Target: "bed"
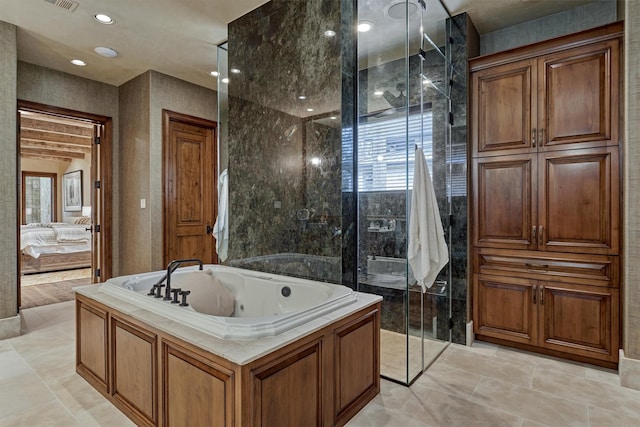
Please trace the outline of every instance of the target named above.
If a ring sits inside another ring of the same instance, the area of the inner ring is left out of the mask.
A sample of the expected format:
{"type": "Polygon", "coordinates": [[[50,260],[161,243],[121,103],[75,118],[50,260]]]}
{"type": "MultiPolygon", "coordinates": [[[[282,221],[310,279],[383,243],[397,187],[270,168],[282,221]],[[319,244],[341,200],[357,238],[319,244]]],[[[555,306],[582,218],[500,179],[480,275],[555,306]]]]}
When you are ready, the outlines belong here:
{"type": "Polygon", "coordinates": [[[87,230],[89,224],[79,223],[72,224],[66,223],[39,223],[22,225],[20,231],[21,269],[21,274],[28,274],[87,267],[91,267],[91,232],[87,230]]]}

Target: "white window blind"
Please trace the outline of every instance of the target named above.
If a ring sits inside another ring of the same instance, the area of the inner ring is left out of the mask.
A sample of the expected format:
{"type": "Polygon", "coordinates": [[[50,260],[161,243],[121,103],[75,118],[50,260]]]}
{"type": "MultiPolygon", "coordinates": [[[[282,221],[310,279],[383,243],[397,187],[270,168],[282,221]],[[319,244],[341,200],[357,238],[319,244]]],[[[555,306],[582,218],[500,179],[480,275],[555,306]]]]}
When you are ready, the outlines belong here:
{"type": "MultiPolygon", "coordinates": [[[[375,117],[361,118],[358,130],[358,191],[362,192],[403,190],[412,188],[415,158],[415,144],[422,148],[431,174],[433,173],[432,160],[433,120],[432,113],[429,109],[423,113],[422,121],[419,112],[409,114],[407,131],[407,116],[391,117],[375,117]]],[[[446,160],[453,165],[451,177],[447,184],[451,186],[451,196],[466,196],[466,146],[453,144],[451,152],[451,160],[446,160]]],[[[353,180],[352,161],[353,157],[351,128],[344,128],[343,133],[343,149],[342,154],[343,166],[342,185],[343,191],[353,191],[353,180]]]]}
{"type": "Polygon", "coordinates": [[[359,124],[358,133],[358,190],[362,192],[373,191],[384,191],[412,189],[413,172],[415,159],[415,144],[422,148],[430,170],[432,169],[432,111],[425,111],[421,117],[420,113],[409,115],[408,119],[404,116],[389,118],[371,118],[359,124]]]}

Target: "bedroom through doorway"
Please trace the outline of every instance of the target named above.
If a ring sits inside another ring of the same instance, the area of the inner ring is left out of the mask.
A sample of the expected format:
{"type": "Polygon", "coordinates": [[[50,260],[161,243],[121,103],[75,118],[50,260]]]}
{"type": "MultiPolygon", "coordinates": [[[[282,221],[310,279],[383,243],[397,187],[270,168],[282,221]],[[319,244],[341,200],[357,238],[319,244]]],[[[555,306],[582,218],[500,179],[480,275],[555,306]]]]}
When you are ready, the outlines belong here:
{"type": "Polygon", "coordinates": [[[103,232],[104,194],[101,158],[100,148],[107,133],[106,125],[110,125],[110,119],[20,101],[18,106],[19,197],[19,252],[18,257],[19,278],[18,306],[22,309],[66,301],[74,299],[73,287],[98,282],[111,270],[102,268],[104,251],[103,232]]]}

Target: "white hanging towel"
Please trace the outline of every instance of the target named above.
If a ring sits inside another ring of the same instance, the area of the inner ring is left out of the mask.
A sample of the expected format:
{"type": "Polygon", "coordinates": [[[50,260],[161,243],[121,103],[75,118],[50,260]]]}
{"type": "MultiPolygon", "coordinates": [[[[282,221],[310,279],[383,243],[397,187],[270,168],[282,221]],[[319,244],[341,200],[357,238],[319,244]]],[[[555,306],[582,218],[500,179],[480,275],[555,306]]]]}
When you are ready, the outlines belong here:
{"type": "Polygon", "coordinates": [[[449,262],[448,251],[433,185],[430,177],[428,167],[422,149],[417,149],[415,153],[415,163],[409,225],[408,261],[414,275],[424,292],[432,286],[439,272],[449,262]]]}
{"type": "Polygon", "coordinates": [[[228,173],[226,168],[219,177],[218,182],[218,216],[212,232],[213,237],[216,239],[216,251],[220,261],[226,260],[228,253],[229,227],[228,216],[228,173]]]}

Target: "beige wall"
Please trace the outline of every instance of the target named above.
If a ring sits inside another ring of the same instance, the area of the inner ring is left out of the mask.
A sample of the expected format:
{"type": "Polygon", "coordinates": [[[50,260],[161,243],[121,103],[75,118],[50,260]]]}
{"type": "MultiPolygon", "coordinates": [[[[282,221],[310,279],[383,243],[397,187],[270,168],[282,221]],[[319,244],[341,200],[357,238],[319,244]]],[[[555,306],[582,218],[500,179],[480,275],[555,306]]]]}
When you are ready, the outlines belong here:
{"type": "Polygon", "coordinates": [[[122,116],[121,124],[119,129],[121,144],[119,155],[120,160],[118,172],[122,183],[120,194],[121,203],[119,213],[121,226],[119,231],[127,238],[120,239],[120,274],[130,274],[152,270],[151,257],[151,210],[147,202],[147,209],[140,209],[140,198],[149,199],[150,172],[149,155],[150,150],[149,103],[149,71],[120,86],[120,112],[122,116]]]}
{"type": "MultiPolygon", "coordinates": [[[[16,27],[0,21],[0,154],[0,208],[0,319],[16,316],[17,312],[17,239],[16,235],[17,219],[17,207],[16,123],[16,88],[17,58],[16,27]]],[[[4,335],[0,326],[0,337],[13,335],[8,331],[4,335]]]]}
{"type": "Polygon", "coordinates": [[[623,275],[624,279],[623,298],[623,347],[626,357],[640,360],[640,267],[637,262],[640,258],[640,206],[640,169],[638,165],[640,161],[640,1],[627,1],[625,15],[625,56],[626,60],[625,69],[625,140],[623,156],[624,162],[624,206],[623,210],[624,220],[624,252],[623,275]]]}
{"type": "Polygon", "coordinates": [[[122,202],[120,213],[122,234],[128,238],[121,240],[120,252],[121,256],[121,274],[129,274],[165,268],[163,258],[162,155],[162,109],[216,121],[216,92],[154,71],[148,71],[120,87],[121,139],[121,157],[120,177],[123,184],[120,195],[122,202]],[[146,201],[146,208],[142,209],[139,202],[143,197],[146,201]]]}

